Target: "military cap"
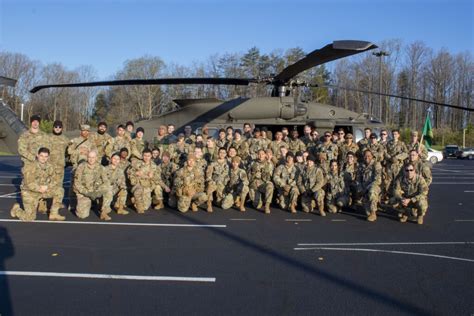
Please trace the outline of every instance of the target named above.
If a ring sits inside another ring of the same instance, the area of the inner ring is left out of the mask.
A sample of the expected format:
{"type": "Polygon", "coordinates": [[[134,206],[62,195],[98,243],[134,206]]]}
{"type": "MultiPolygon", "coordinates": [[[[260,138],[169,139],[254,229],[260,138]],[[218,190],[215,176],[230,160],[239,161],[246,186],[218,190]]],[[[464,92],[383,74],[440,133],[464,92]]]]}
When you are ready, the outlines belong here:
{"type": "Polygon", "coordinates": [[[90,125],[86,124],[81,124],[80,126],[80,130],[83,131],[90,131],[90,125]]]}
{"type": "Polygon", "coordinates": [[[140,132],[144,133],[145,132],[143,127],[139,127],[136,129],[136,133],[140,132]]]}
{"type": "Polygon", "coordinates": [[[56,120],[55,122],[54,120],[53,127],[58,127],[63,128],[63,124],[62,121],[58,120],[56,120]]]}
{"type": "Polygon", "coordinates": [[[413,136],[418,136],[418,131],[412,131],[411,134],[413,136]]]}
{"type": "Polygon", "coordinates": [[[38,115],[33,115],[32,117],[31,115],[30,122],[31,124],[34,120],[35,121],[41,122],[41,117],[38,115]]]}

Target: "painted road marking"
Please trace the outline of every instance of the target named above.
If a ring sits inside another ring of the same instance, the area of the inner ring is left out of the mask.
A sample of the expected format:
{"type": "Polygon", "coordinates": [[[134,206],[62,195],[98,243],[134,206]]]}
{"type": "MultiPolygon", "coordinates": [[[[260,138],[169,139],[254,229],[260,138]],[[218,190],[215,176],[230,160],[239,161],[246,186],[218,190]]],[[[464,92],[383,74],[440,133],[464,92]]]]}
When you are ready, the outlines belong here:
{"type": "Polygon", "coordinates": [[[14,219],[0,219],[0,222],[19,223],[37,223],[60,224],[70,224],[93,225],[105,225],[128,226],[149,226],[154,227],[152,226],[165,227],[207,227],[226,228],[228,225],[219,225],[197,224],[179,224],[157,223],[140,223],[118,222],[101,222],[79,221],[57,221],[37,220],[29,222],[24,222],[14,219]]]}
{"type": "Polygon", "coordinates": [[[371,246],[400,245],[465,245],[474,244],[474,241],[465,241],[461,242],[384,242],[362,243],[298,243],[297,246],[371,246]]]}
{"type": "Polygon", "coordinates": [[[474,182],[433,182],[430,184],[434,185],[438,185],[436,184],[443,185],[470,185],[474,184],[474,182]]]}
{"type": "Polygon", "coordinates": [[[467,193],[474,193],[474,191],[470,190],[467,190],[463,192],[467,193]]]}
{"type": "Polygon", "coordinates": [[[474,222],[474,219],[470,219],[468,220],[453,220],[456,222],[474,222]]]}
{"type": "Polygon", "coordinates": [[[293,222],[293,221],[297,222],[298,221],[303,221],[310,222],[313,220],[309,219],[285,219],[285,221],[293,222]]]}
{"type": "Polygon", "coordinates": [[[126,280],[149,281],[165,281],[188,282],[216,282],[216,278],[210,277],[187,277],[165,276],[153,276],[131,275],[98,274],[76,273],[68,273],[46,272],[20,271],[0,271],[0,276],[23,276],[46,277],[75,278],[100,279],[126,280]]]}
{"type": "Polygon", "coordinates": [[[347,220],[343,219],[333,219],[330,221],[337,222],[344,222],[347,220]]]}
{"type": "Polygon", "coordinates": [[[232,218],[229,220],[236,221],[256,221],[256,219],[252,219],[240,218],[232,218]]]}
{"type": "Polygon", "coordinates": [[[365,252],[377,252],[384,253],[401,254],[418,256],[422,256],[453,260],[470,262],[474,263],[474,259],[463,258],[446,256],[433,254],[423,253],[412,252],[398,251],[394,251],[377,249],[355,248],[336,248],[320,247],[318,248],[294,248],[294,250],[319,250],[342,251],[365,252]]]}

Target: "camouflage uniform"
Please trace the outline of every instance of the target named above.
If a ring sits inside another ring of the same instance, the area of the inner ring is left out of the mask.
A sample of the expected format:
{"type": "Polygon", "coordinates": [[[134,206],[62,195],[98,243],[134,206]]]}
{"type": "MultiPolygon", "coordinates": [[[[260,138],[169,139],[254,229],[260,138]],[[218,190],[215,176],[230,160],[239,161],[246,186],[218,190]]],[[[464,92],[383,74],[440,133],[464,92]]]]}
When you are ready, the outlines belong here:
{"type": "Polygon", "coordinates": [[[178,170],[176,174],[175,181],[176,195],[178,199],[177,205],[179,212],[187,212],[192,205],[192,211],[197,211],[197,206],[207,201],[207,196],[204,190],[204,176],[203,172],[201,168],[196,166],[190,169],[188,166],[184,166],[184,167],[178,170]]]}
{"type": "Polygon", "coordinates": [[[23,166],[25,166],[29,163],[34,163],[36,160],[36,156],[40,148],[43,147],[50,149],[50,145],[48,135],[40,130],[36,133],[32,133],[30,129],[21,135],[18,140],[18,152],[23,163],[23,166]]]}
{"type": "Polygon", "coordinates": [[[421,160],[425,161],[427,159],[428,155],[428,151],[425,145],[424,144],[420,144],[420,142],[415,142],[417,143],[411,143],[407,145],[407,151],[409,152],[412,150],[416,150],[419,152],[419,156],[421,160]]]}
{"type": "Polygon", "coordinates": [[[357,194],[357,175],[358,167],[357,163],[355,163],[351,165],[345,164],[342,170],[343,178],[344,176],[345,185],[349,190],[351,197],[350,202],[350,205],[355,198],[356,200],[357,194]]]}
{"type": "Polygon", "coordinates": [[[273,195],[274,187],[272,180],[272,178],[274,167],[272,163],[268,161],[256,161],[252,163],[250,170],[250,187],[249,194],[255,208],[261,208],[262,202],[260,195],[264,194],[265,211],[269,214],[270,210],[269,207],[271,203],[273,195]]]}
{"type": "Polygon", "coordinates": [[[268,148],[272,150],[273,154],[273,162],[274,164],[278,164],[278,161],[282,158],[281,156],[280,147],[283,146],[287,148],[288,148],[288,144],[284,141],[283,140],[281,141],[274,140],[273,142],[272,140],[268,146],[268,148]]]}
{"type": "Polygon", "coordinates": [[[371,216],[371,222],[374,216],[376,220],[376,212],[377,212],[380,195],[381,177],[382,172],[380,163],[376,162],[374,158],[368,166],[364,163],[359,166],[357,178],[357,182],[358,194],[363,200],[363,205],[366,212],[368,216],[371,216]]]}
{"type": "Polygon", "coordinates": [[[295,139],[290,138],[288,142],[288,145],[289,151],[296,155],[297,152],[299,151],[303,152],[306,150],[306,146],[303,142],[303,141],[297,138],[295,139]]]}
{"type": "Polygon", "coordinates": [[[324,198],[325,194],[324,187],[326,183],[326,179],[324,173],[322,169],[316,165],[311,167],[307,166],[304,172],[299,174],[298,183],[298,188],[302,195],[301,201],[303,212],[309,212],[313,210],[313,201],[316,201],[320,214],[324,216],[324,198]]]}
{"type": "Polygon", "coordinates": [[[105,153],[108,159],[110,159],[113,153],[119,152],[123,148],[127,148],[130,157],[131,150],[130,147],[130,141],[128,137],[124,135],[125,136],[117,136],[109,140],[107,144],[105,149],[105,153]]]}
{"type": "Polygon", "coordinates": [[[304,144],[306,147],[307,148],[311,147],[315,145],[315,143],[310,135],[305,135],[300,138],[300,139],[304,144]]]}
{"type": "Polygon", "coordinates": [[[412,180],[411,180],[406,176],[399,177],[395,182],[394,187],[394,197],[400,204],[400,212],[402,217],[401,221],[403,222],[407,219],[405,211],[407,211],[402,208],[401,203],[403,199],[410,199],[410,202],[406,208],[411,208],[415,209],[419,224],[423,224],[423,217],[426,213],[428,208],[428,186],[422,176],[416,174],[412,180]]]}
{"type": "Polygon", "coordinates": [[[66,136],[62,135],[57,135],[51,134],[49,138],[49,143],[51,144],[50,149],[49,163],[54,167],[55,171],[55,175],[56,179],[55,182],[62,186],[64,178],[64,174],[66,162],[65,157],[66,159],[66,153],[69,142],[69,140],[66,136]]]}
{"type": "Polygon", "coordinates": [[[73,171],[77,168],[80,163],[87,161],[87,157],[88,153],[92,150],[97,150],[93,138],[89,137],[87,139],[80,136],[79,137],[72,139],[69,144],[67,150],[68,155],[70,156],[70,160],[73,166],[73,171]]]}
{"type": "Polygon", "coordinates": [[[278,198],[277,198],[279,206],[283,209],[290,208],[291,212],[296,212],[295,208],[298,200],[298,197],[300,193],[296,184],[299,176],[297,168],[293,164],[291,167],[286,164],[282,164],[276,168],[273,177],[273,181],[278,192],[278,198]]]}
{"type": "Polygon", "coordinates": [[[168,194],[168,205],[173,208],[177,205],[175,189],[174,188],[173,181],[175,177],[175,175],[178,169],[179,168],[177,164],[171,161],[169,162],[160,164],[159,168],[161,172],[161,177],[163,182],[167,187],[171,188],[171,190],[168,194]]]}
{"type": "Polygon", "coordinates": [[[226,187],[229,180],[229,166],[226,159],[222,161],[218,160],[212,163],[207,167],[206,174],[207,189],[208,205],[208,211],[212,212],[213,193],[216,192],[216,203],[221,204],[224,197],[224,192],[226,187]]]}
{"type": "Polygon", "coordinates": [[[399,140],[397,142],[393,139],[387,143],[385,156],[386,158],[386,171],[385,176],[383,180],[383,187],[386,192],[391,192],[390,187],[392,183],[397,177],[400,171],[403,166],[404,162],[408,157],[407,149],[405,143],[399,140]]]}
{"type": "Polygon", "coordinates": [[[112,196],[116,198],[115,204],[115,208],[119,214],[128,214],[122,209],[126,206],[127,196],[127,188],[125,174],[124,170],[118,166],[114,168],[112,165],[108,165],[105,169],[106,176],[109,180],[111,186],[112,196]]]}
{"type": "Polygon", "coordinates": [[[365,149],[367,149],[371,151],[375,160],[380,163],[384,160],[385,154],[385,147],[379,143],[375,143],[369,142],[365,149]]]}
{"type": "Polygon", "coordinates": [[[170,145],[168,148],[171,158],[175,163],[179,165],[181,162],[181,156],[184,154],[188,154],[190,150],[190,146],[187,144],[183,142],[178,142],[170,145]]]}
{"type": "Polygon", "coordinates": [[[216,147],[208,148],[210,147],[204,147],[203,150],[203,156],[208,163],[209,164],[212,162],[217,160],[218,152],[218,148],[216,147]]]}
{"type": "Polygon", "coordinates": [[[247,142],[243,139],[242,139],[239,141],[238,142],[235,138],[230,144],[229,148],[232,147],[233,147],[237,150],[237,154],[242,160],[246,161],[249,154],[249,146],[247,142]]]}
{"type": "Polygon", "coordinates": [[[250,158],[251,160],[255,160],[257,159],[258,151],[261,150],[265,150],[268,146],[264,140],[262,139],[264,138],[251,138],[247,140],[247,141],[249,145],[249,152],[250,158]]]}
{"type": "Polygon", "coordinates": [[[362,162],[363,160],[364,152],[367,148],[368,144],[370,143],[370,139],[364,138],[357,142],[357,145],[359,149],[357,153],[356,152],[359,161],[362,162]]]}
{"type": "Polygon", "coordinates": [[[161,156],[164,151],[169,151],[169,147],[172,142],[170,142],[170,138],[166,135],[160,136],[158,135],[153,138],[153,146],[154,148],[158,148],[160,150],[160,154],[161,156]]]}
{"type": "Polygon", "coordinates": [[[97,133],[94,133],[89,136],[93,141],[98,153],[98,160],[102,162],[105,156],[105,149],[109,141],[111,141],[112,137],[106,131],[104,134],[100,134],[96,132],[97,133]]]}
{"type": "Polygon", "coordinates": [[[103,198],[101,209],[101,219],[105,219],[111,211],[110,205],[113,198],[112,192],[105,168],[98,162],[92,165],[86,162],[79,165],[75,171],[74,190],[77,196],[77,204],[76,215],[82,219],[89,217],[92,202],[99,198],[103,198]]]}
{"type": "Polygon", "coordinates": [[[152,203],[152,193],[154,193],[155,203],[161,206],[157,208],[161,208],[163,197],[163,189],[167,188],[161,177],[160,169],[152,162],[146,163],[143,161],[139,161],[135,164],[131,165],[127,172],[132,188],[131,193],[133,194],[135,202],[134,205],[137,213],[142,214],[149,209],[152,203]]]}
{"type": "Polygon", "coordinates": [[[355,154],[358,152],[359,148],[356,143],[351,143],[350,145],[344,141],[339,148],[338,157],[338,162],[341,167],[346,160],[347,155],[349,152],[353,152],[355,154]]]}
{"type": "Polygon", "coordinates": [[[135,138],[130,141],[130,151],[131,149],[130,156],[133,163],[137,160],[141,160],[142,158],[142,153],[144,149],[148,148],[148,142],[143,139],[141,139],[135,138]]]}
{"type": "Polygon", "coordinates": [[[326,174],[329,172],[329,164],[332,159],[337,159],[338,155],[338,146],[331,142],[326,142],[328,143],[320,143],[316,148],[316,155],[318,158],[320,166],[322,167],[326,174]]]}
{"type": "Polygon", "coordinates": [[[24,171],[24,177],[21,186],[21,195],[24,209],[19,208],[18,204],[15,204],[12,210],[11,215],[18,218],[23,221],[32,221],[36,219],[36,213],[40,200],[51,198],[53,199],[52,206],[50,212],[51,215],[59,215],[59,210],[64,194],[64,190],[60,184],[57,181],[54,168],[51,164],[47,163],[43,164],[37,161],[31,163],[27,163],[23,169],[24,171]],[[39,192],[41,186],[48,186],[48,190],[44,193],[39,192]]]}
{"type": "Polygon", "coordinates": [[[227,209],[231,208],[235,204],[238,208],[239,206],[241,211],[245,211],[244,207],[246,198],[249,192],[249,183],[246,171],[240,168],[236,169],[230,169],[229,179],[225,196],[222,202],[222,209],[227,209]]]}
{"type": "Polygon", "coordinates": [[[325,197],[327,209],[332,213],[336,213],[341,208],[348,205],[349,201],[349,189],[345,183],[343,174],[335,173],[331,171],[327,176],[326,194],[325,197]]]}
{"type": "MultiPolygon", "coordinates": [[[[418,159],[417,161],[410,161],[411,164],[413,164],[416,171],[417,175],[421,175],[425,181],[428,187],[431,185],[432,181],[432,174],[429,162],[425,161],[422,161],[418,159]]],[[[398,176],[398,177],[402,177],[406,174],[405,173],[403,166],[398,176]]]]}

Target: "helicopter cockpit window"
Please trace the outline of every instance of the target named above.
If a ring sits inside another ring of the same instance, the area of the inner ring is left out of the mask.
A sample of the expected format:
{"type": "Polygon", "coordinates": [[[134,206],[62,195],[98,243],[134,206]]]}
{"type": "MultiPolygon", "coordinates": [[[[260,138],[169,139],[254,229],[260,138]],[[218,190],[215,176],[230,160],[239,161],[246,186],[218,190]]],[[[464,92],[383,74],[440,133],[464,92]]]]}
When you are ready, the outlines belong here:
{"type": "Polygon", "coordinates": [[[362,128],[354,127],[354,132],[355,142],[357,142],[364,138],[364,132],[362,128]]]}

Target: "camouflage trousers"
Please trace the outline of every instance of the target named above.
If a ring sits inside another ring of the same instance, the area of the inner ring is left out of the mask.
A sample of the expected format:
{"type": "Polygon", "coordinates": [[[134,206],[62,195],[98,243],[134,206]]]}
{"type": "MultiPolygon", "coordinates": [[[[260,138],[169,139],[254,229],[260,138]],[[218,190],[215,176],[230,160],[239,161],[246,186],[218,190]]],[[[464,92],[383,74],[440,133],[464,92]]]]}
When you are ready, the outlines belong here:
{"type": "Polygon", "coordinates": [[[312,211],[313,209],[313,202],[314,200],[317,204],[319,210],[324,210],[324,206],[325,190],[321,189],[315,192],[305,192],[301,197],[301,202],[303,211],[308,212],[312,211]]]}
{"type": "Polygon", "coordinates": [[[131,190],[135,201],[134,205],[137,212],[141,213],[149,209],[152,203],[152,193],[155,189],[156,188],[143,186],[139,184],[133,186],[132,191],[131,190]]]}
{"type": "Polygon", "coordinates": [[[55,173],[54,179],[61,187],[63,184],[65,171],[65,167],[62,165],[53,164],[55,173]]]}
{"type": "Polygon", "coordinates": [[[249,188],[246,184],[242,186],[236,186],[229,189],[231,190],[227,193],[222,201],[221,208],[225,210],[231,208],[234,204],[237,198],[239,197],[240,199],[240,203],[245,203],[246,198],[249,192],[249,188]]]}
{"type": "Polygon", "coordinates": [[[383,175],[382,179],[382,185],[383,193],[385,194],[389,194],[392,192],[392,188],[393,182],[398,176],[403,165],[402,163],[393,163],[385,167],[382,174],[383,175]]]}
{"type": "Polygon", "coordinates": [[[184,213],[188,211],[191,205],[191,203],[195,203],[196,205],[200,205],[204,203],[208,200],[207,194],[203,192],[199,192],[197,193],[196,193],[192,196],[184,195],[178,196],[177,205],[177,207],[179,211],[184,213]]]}
{"type": "Polygon", "coordinates": [[[407,207],[401,207],[401,202],[399,207],[397,207],[397,211],[402,214],[407,216],[411,215],[410,213],[406,214],[409,209],[413,209],[416,211],[416,215],[419,216],[423,216],[426,214],[428,207],[428,203],[427,198],[420,198],[418,201],[414,202],[410,202],[407,207]]]}
{"type": "Polygon", "coordinates": [[[217,182],[217,183],[213,181],[209,181],[207,185],[207,190],[206,192],[209,200],[212,201],[214,200],[213,197],[215,191],[216,198],[215,200],[217,204],[221,203],[224,197],[224,193],[226,186],[224,183],[217,182]]]}
{"type": "Polygon", "coordinates": [[[289,192],[287,192],[282,188],[278,188],[278,192],[277,201],[280,208],[285,209],[289,208],[292,204],[297,204],[298,198],[300,194],[299,190],[296,186],[292,186],[289,192]]]}
{"type": "Polygon", "coordinates": [[[268,181],[258,185],[252,185],[249,191],[249,196],[253,203],[253,206],[256,208],[262,204],[262,203],[266,204],[270,204],[273,198],[274,186],[272,182],[268,181]],[[264,197],[262,202],[262,193],[264,197]]]}
{"type": "Polygon", "coordinates": [[[44,193],[33,192],[28,190],[22,190],[21,194],[23,205],[23,209],[17,209],[16,214],[19,219],[23,221],[32,221],[36,219],[37,210],[38,206],[40,200],[52,198],[52,206],[50,212],[52,214],[58,214],[62,201],[64,194],[64,190],[61,186],[44,193]]]}
{"type": "Polygon", "coordinates": [[[347,206],[349,203],[350,196],[346,194],[340,193],[336,193],[338,194],[327,194],[325,200],[326,204],[326,208],[330,211],[333,212],[339,208],[347,206]]]}
{"type": "Polygon", "coordinates": [[[153,189],[153,200],[152,200],[154,204],[156,204],[163,200],[163,189],[160,185],[156,185],[153,189]]]}
{"type": "Polygon", "coordinates": [[[76,214],[81,219],[87,218],[90,214],[90,210],[93,202],[100,198],[102,199],[101,214],[107,214],[111,212],[111,204],[113,199],[113,195],[112,190],[108,187],[103,186],[97,190],[83,194],[84,193],[75,192],[77,197],[77,201],[76,214]]]}
{"type": "Polygon", "coordinates": [[[381,192],[380,186],[376,185],[369,187],[369,189],[365,191],[367,192],[362,192],[361,188],[358,189],[359,195],[362,199],[362,201],[363,207],[367,214],[369,214],[372,212],[377,212],[378,208],[378,204],[380,200],[380,196],[381,192]]]}
{"type": "Polygon", "coordinates": [[[126,206],[127,196],[127,190],[125,189],[120,188],[116,186],[113,186],[112,189],[112,202],[115,201],[115,205],[117,209],[118,208],[121,206],[124,207],[126,206]]]}

